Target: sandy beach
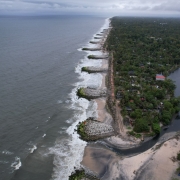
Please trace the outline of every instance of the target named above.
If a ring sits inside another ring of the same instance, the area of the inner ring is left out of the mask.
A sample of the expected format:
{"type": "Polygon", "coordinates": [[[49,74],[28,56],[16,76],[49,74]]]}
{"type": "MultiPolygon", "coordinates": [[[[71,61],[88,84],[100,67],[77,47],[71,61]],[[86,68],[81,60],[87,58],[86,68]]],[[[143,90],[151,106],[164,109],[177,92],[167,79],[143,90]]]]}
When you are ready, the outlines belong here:
{"type": "MultiPolygon", "coordinates": [[[[84,151],[84,155],[83,159],[81,163],[86,170],[90,171],[99,178],[103,180],[113,180],[117,179],[134,180],[162,180],[170,180],[173,178],[180,179],[177,175],[176,170],[179,166],[179,163],[175,160],[174,160],[180,150],[180,141],[178,136],[175,137],[175,133],[170,134],[166,134],[160,138],[158,142],[150,149],[142,153],[128,157],[119,155],[107,148],[99,144],[88,144],[84,151]]],[[[105,141],[114,146],[121,148],[131,148],[138,145],[141,141],[133,137],[129,137],[126,133],[127,131],[126,127],[121,127],[121,133],[115,136],[110,137],[105,139],[105,141]]],[[[97,120],[104,123],[112,125],[114,123],[112,117],[107,110],[106,103],[106,97],[93,100],[97,102],[97,113],[98,115],[97,120]]],[[[103,76],[102,81],[100,88],[106,88],[106,79],[107,73],[103,73],[100,74],[103,76]]],[[[102,68],[108,68],[108,60],[102,60],[102,68]]],[[[119,123],[120,127],[124,124],[119,123]]]]}
{"type": "Polygon", "coordinates": [[[180,142],[179,137],[176,137],[164,142],[156,144],[154,147],[140,154],[130,157],[122,157],[111,151],[111,150],[99,147],[90,145],[86,147],[82,164],[90,170],[95,173],[96,176],[103,180],[115,179],[136,180],[145,180],[143,179],[152,180],[170,180],[174,178],[180,179],[177,175],[176,170],[179,167],[179,163],[175,160],[178,152],[180,151],[180,142]]]}
{"type": "MultiPolygon", "coordinates": [[[[111,124],[113,120],[110,114],[107,112],[106,107],[106,98],[97,98],[99,99],[95,99],[95,100],[97,104],[97,110],[98,116],[97,120],[101,122],[108,123],[106,124],[111,124]]],[[[106,85],[106,79],[107,73],[101,73],[102,77],[102,82],[100,88],[101,89],[107,88],[106,85]]],[[[108,68],[108,60],[102,60],[102,66],[100,67],[104,68],[108,68]]]]}
{"type": "MultiPolygon", "coordinates": [[[[114,158],[112,157],[116,157],[116,154],[108,150],[101,147],[95,146],[97,145],[93,146],[90,144],[88,144],[85,149],[84,151],[84,155],[83,159],[81,163],[85,168],[91,171],[98,177],[103,177],[106,172],[107,164],[107,159],[109,162],[114,158]]],[[[99,98],[94,100],[97,104],[97,113],[98,115],[97,120],[104,123],[108,124],[112,124],[113,120],[111,115],[107,112],[106,107],[106,99],[105,97],[103,98],[99,98]]],[[[102,82],[100,88],[102,89],[107,88],[106,85],[106,79],[107,73],[101,73],[102,77],[102,82]]],[[[104,68],[108,68],[108,60],[104,59],[103,58],[101,67],[104,68]]],[[[102,41],[100,45],[102,46],[102,41]]]]}
{"type": "Polygon", "coordinates": [[[118,167],[121,168],[126,179],[131,180],[137,179],[138,180],[142,180],[146,179],[151,180],[157,179],[158,180],[162,179],[165,180],[169,180],[173,177],[178,178],[178,176],[174,174],[179,165],[178,162],[173,160],[173,158],[176,159],[177,154],[180,150],[180,143],[179,138],[174,138],[162,143],[159,148],[157,143],[157,145],[156,145],[151,149],[141,154],[129,158],[125,158],[122,160],[118,162],[118,167]]]}

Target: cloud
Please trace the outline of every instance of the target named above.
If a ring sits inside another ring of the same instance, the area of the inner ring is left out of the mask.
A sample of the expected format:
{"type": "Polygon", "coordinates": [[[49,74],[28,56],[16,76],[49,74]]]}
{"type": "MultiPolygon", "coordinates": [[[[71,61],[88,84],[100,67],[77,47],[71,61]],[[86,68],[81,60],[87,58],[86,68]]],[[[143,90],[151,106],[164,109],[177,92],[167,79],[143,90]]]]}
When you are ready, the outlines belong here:
{"type": "Polygon", "coordinates": [[[0,0],[0,13],[3,14],[34,14],[32,13],[39,14],[99,14],[108,16],[112,14],[112,15],[125,14],[135,14],[133,15],[140,14],[169,14],[167,13],[175,14],[179,14],[180,10],[180,0],[170,0],[172,1],[166,0],[110,0],[73,0],[0,0]]]}
{"type": "Polygon", "coordinates": [[[180,12],[180,1],[177,1],[171,0],[171,3],[165,2],[162,3],[158,5],[153,7],[152,9],[158,11],[162,10],[167,11],[171,11],[180,12]]]}

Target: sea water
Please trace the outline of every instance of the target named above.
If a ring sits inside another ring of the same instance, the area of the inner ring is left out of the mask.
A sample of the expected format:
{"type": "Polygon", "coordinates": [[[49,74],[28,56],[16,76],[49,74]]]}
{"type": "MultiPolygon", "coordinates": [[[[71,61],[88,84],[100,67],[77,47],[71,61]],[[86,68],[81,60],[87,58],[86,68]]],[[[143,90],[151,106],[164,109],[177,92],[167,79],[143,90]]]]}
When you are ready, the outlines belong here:
{"type": "Polygon", "coordinates": [[[99,17],[65,16],[44,16],[42,17],[0,17],[0,117],[0,179],[5,180],[13,179],[14,180],[47,180],[51,179],[62,180],[66,180],[70,174],[74,171],[74,167],[78,168],[82,159],[86,142],[80,140],[75,130],[78,123],[84,120],[88,117],[97,117],[96,109],[98,105],[93,101],[89,101],[76,97],[76,92],[79,87],[90,87],[97,88],[101,86],[102,76],[99,74],[89,74],[81,71],[82,66],[92,66],[101,67],[102,60],[88,60],[87,54],[101,54],[101,52],[87,52],[81,51],[82,47],[95,47],[98,45],[90,45],[88,42],[93,39],[93,35],[108,27],[109,21],[99,17]]]}

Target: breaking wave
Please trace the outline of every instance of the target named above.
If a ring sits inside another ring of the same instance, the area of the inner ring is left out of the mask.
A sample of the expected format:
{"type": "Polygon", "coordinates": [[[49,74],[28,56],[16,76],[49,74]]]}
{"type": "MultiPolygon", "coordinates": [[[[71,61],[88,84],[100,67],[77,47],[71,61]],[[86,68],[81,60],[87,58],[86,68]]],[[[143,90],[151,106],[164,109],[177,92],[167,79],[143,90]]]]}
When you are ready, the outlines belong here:
{"type": "MultiPolygon", "coordinates": [[[[76,83],[74,88],[69,96],[71,100],[67,102],[70,103],[70,108],[75,111],[74,115],[75,116],[65,122],[71,124],[69,128],[66,128],[66,136],[58,138],[56,141],[55,146],[50,148],[50,154],[54,154],[54,167],[53,172],[52,179],[57,180],[68,180],[75,167],[77,168],[82,167],[80,163],[82,160],[84,152],[84,149],[87,143],[81,140],[79,136],[75,130],[77,127],[78,123],[83,121],[90,117],[97,117],[97,105],[95,101],[89,101],[83,98],[78,98],[76,94],[78,87],[86,87],[97,88],[101,86],[102,80],[102,74],[89,74],[81,71],[82,66],[92,66],[99,67],[103,64],[101,60],[89,60],[86,55],[83,59],[81,59],[74,71],[79,74],[79,82],[76,83]]],[[[100,30],[99,33],[105,28],[109,27],[109,21],[110,20],[106,19],[105,24],[100,30]]],[[[92,53],[96,55],[101,55],[103,52],[94,52],[92,53]]],[[[97,45],[88,44],[87,47],[96,47],[97,45]]],[[[88,55],[92,52],[87,52],[88,55]]]]}
{"type": "Polygon", "coordinates": [[[11,166],[13,169],[14,170],[18,170],[21,166],[22,165],[21,161],[19,157],[15,157],[15,161],[11,164],[11,166]]]}

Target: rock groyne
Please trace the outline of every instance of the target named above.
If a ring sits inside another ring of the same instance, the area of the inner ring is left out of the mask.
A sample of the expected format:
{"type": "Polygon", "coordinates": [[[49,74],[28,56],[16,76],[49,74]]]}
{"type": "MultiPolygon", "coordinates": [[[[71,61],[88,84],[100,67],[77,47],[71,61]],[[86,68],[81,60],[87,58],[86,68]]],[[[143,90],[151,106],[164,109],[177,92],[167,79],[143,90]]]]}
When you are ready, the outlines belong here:
{"type": "Polygon", "coordinates": [[[100,51],[102,49],[100,48],[82,48],[82,50],[87,51],[100,51]]]}
{"type": "Polygon", "coordinates": [[[101,42],[97,41],[90,41],[91,44],[99,44],[101,42]]]}
{"type": "Polygon", "coordinates": [[[106,72],[109,70],[107,68],[103,68],[99,67],[101,68],[95,67],[83,67],[82,70],[83,71],[90,73],[97,73],[102,72],[106,72]]]}
{"type": "Polygon", "coordinates": [[[78,128],[77,130],[82,139],[86,141],[94,141],[100,139],[101,139],[115,135],[114,130],[112,126],[98,121],[93,118],[88,118],[86,121],[79,123],[78,128]]]}
{"type": "Polygon", "coordinates": [[[79,88],[77,92],[77,95],[80,97],[85,98],[89,100],[98,98],[102,97],[106,97],[107,92],[106,88],[100,89],[85,88],[79,88]]]}
{"type": "Polygon", "coordinates": [[[91,59],[107,59],[108,57],[108,55],[89,55],[88,58],[91,59]]]}

